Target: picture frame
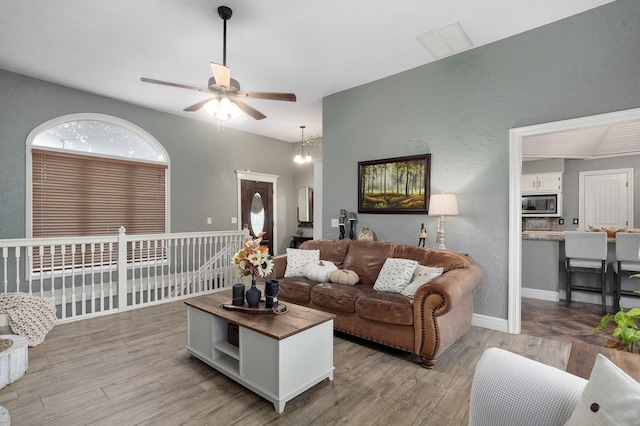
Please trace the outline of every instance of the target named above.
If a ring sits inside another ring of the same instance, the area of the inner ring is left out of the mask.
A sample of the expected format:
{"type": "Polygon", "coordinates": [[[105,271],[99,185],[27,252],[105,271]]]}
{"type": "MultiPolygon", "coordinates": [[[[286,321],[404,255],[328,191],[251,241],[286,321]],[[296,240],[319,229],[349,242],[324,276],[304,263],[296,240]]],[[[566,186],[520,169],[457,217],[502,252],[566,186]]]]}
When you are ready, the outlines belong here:
{"type": "Polygon", "coordinates": [[[358,162],[358,213],[368,213],[423,214],[427,213],[430,193],[430,176],[431,154],[409,156],[358,162]]]}

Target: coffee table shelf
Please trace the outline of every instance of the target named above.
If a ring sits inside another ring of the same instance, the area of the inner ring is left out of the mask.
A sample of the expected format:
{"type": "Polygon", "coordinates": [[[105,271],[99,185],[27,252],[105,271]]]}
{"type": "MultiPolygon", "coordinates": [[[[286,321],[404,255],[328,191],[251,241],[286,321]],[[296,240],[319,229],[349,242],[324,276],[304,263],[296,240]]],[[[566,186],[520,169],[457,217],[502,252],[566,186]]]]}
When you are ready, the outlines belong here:
{"type": "Polygon", "coordinates": [[[278,413],[283,412],[286,402],[325,379],[333,380],[333,321],[334,315],[299,306],[291,306],[286,315],[254,315],[222,309],[220,305],[229,299],[231,292],[224,292],[187,299],[187,353],[197,358],[271,402],[278,413]],[[231,345],[228,340],[229,323],[238,325],[238,346],[231,345]]]}
{"type": "Polygon", "coordinates": [[[227,340],[222,340],[213,343],[213,348],[219,351],[236,360],[240,360],[239,352],[239,348],[231,344],[227,340]]]}

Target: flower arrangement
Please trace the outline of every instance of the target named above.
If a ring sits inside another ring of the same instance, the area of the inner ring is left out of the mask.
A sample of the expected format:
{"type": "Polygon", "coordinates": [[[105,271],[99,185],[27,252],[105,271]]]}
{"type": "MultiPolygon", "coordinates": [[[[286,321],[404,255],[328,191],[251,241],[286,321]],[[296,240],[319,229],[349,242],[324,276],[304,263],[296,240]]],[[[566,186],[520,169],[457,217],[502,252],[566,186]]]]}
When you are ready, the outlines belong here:
{"type": "Polygon", "coordinates": [[[253,281],[257,277],[266,277],[273,271],[273,262],[271,257],[268,252],[268,247],[259,245],[265,232],[260,232],[255,240],[250,237],[246,237],[244,247],[235,254],[233,258],[233,263],[238,267],[238,276],[251,276],[253,281]]]}

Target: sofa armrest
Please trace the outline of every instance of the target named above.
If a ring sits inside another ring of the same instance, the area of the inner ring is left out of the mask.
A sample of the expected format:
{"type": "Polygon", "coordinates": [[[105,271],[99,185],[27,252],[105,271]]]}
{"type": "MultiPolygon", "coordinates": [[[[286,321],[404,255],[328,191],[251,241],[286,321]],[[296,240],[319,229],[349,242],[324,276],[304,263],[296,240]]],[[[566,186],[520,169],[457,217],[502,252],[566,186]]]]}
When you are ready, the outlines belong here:
{"type": "Polygon", "coordinates": [[[522,425],[562,425],[570,418],[574,408],[581,396],[587,381],[564,371],[498,348],[488,348],[477,363],[471,390],[469,417],[469,426],[522,425]]]}
{"type": "Polygon", "coordinates": [[[282,254],[272,257],[273,265],[273,270],[271,274],[266,279],[276,279],[283,278],[285,273],[287,262],[287,254],[282,254]]]}
{"type": "Polygon", "coordinates": [[[469,267],[453,269],[423,285],[417,290],[414,296],[414,307],[425,309],[433,310],[433,316],[440,316],[450,311],[468,295],[472,293],[473,289],[480,283],[483,275],[482,271],[477,265],[470,265],[469,267]]]}

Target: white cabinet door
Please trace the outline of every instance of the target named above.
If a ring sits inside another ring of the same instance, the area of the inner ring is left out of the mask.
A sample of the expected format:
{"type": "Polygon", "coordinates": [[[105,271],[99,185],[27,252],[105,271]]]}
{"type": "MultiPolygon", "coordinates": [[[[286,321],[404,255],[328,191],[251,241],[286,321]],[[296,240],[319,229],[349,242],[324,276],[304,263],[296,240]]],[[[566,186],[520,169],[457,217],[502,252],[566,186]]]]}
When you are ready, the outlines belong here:
{"type": "Polygon", "coordinates": [[[562,173],[543,173],[539,174],[523,174],[521,182],[521,193],[543,192],[547,192],[545,193],[562,191],[562,173]]]}
{"type": "Polygon", "coordinates": [[[537,175],[533,174],[524,174],[523,176],[522,174],[521,187],[521,192],[524,193],[536,191],[537,187],[537,175]]]}
{"type": "Polygon", "coordinates": [[[562,190],[562,173],[549,173],[547,174],[539,174],[537,178],[537,190],[542,192],[546,192],[551,191],[553,192],[562,190]]]}

